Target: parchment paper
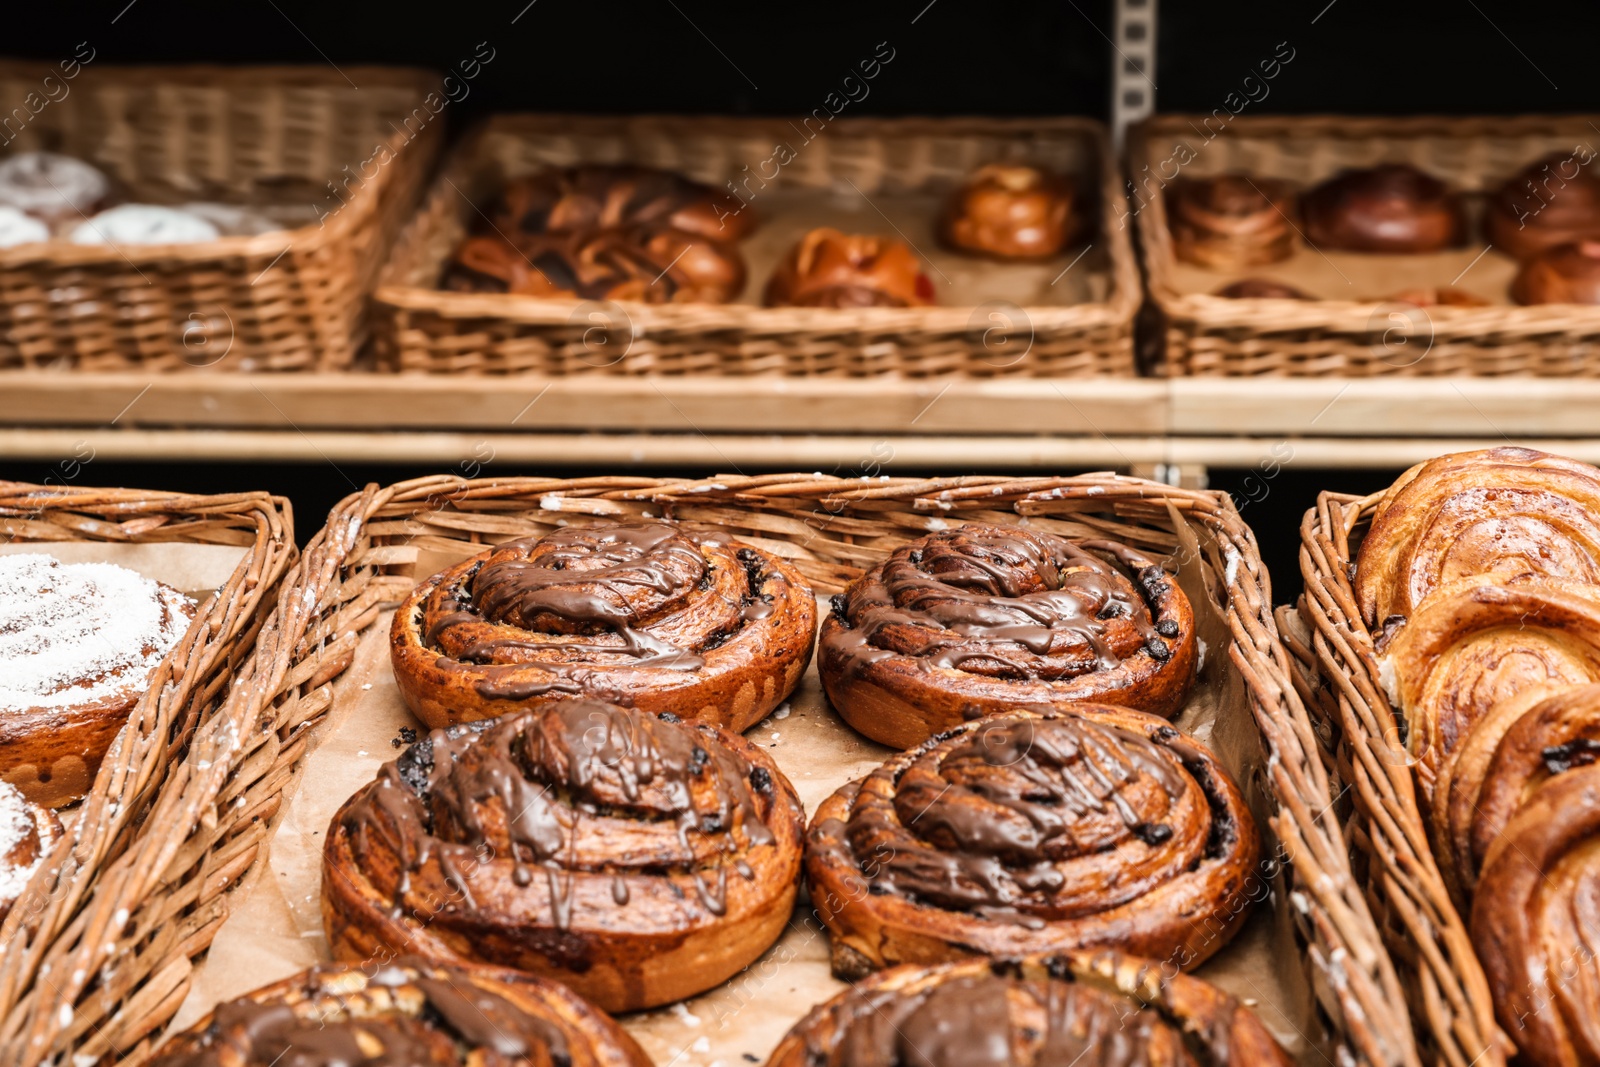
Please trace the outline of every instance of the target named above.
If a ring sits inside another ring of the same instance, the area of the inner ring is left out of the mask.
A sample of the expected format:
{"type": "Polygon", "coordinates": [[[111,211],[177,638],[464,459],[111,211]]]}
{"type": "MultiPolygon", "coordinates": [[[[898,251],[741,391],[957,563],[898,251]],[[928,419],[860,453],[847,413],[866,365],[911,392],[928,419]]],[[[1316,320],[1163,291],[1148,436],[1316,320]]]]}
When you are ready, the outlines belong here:
{"type": "MultiPolygon", "coordinates": [[[[335,697],[328,720],[319,726],[293,796],[280,813],[266,868],[259,870],[198,968],[189,994],[171,1028],[189,1027],[217,1004],[329,958],[319,909],[320,854],[326,829],[337,808],[400,750],[393,744],[403,726],[423,730],[403,706],[390,669],[387,642],[391,613],[385,613],[363,637],[352,667],[334,683],[335,697]]],[[[765,1059],[782,1036],[808,1009],[846,988],[829,973],[827,937],[802,897],[787,933],[760,959],[725,985],[672,1007],[624,1016],[620,1020],[661,1067],[736,1067],[765,1059]]],[[[1278,885],[1231,942],[1196,972],[1251,1004],[1288,1049],[1304,1064],[1327,1062],[1316,1046],[1319,1031],[1290,927],[1278,885]]],[[[813,665],[790,702],[745,735],[767,749],[796,787],[808,814],[836,787],[866,774],[891,752],[857,735],[827,705],[813,665]]],[[[1198,689],[1178,725],[1211,744],[1253,801],[1268,857],[1276,850],[1264,821],[1266,808],[1255,787],[1263,757],[1238,676],[1226,654],[1227,628],[1202,588],[1200,568],[1189,565],[1179,579],[1194,604],[1206,653],[1198,689]]],[[[417,563],[417,574],[427,575],[459,557],[429,551],[417,563]]],[[[1269,861],[1261,895],[1278,880],[1269,861]]]]}

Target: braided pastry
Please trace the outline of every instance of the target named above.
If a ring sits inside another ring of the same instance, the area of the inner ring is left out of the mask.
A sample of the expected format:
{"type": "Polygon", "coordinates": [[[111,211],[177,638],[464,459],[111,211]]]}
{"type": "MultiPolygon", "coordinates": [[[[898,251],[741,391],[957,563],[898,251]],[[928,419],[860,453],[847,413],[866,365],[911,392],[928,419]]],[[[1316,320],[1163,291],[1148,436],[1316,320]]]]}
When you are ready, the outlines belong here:
{"type": "Polygon", "coordinates": [[[742,240],[754,229],[755,215],[743,211],[744,203],[732,195],[671,172],[633,165],[590,164],[550,170],[508,182],[490,213],[496,227],[505,233],[584,232],[642,227],[654,230],[671,229],[721,243],[742,240]]]}
{"type": "Polygon", "coordinates": [[[745,265],[736,252],[701,237],[677,230],[643,231],[600,230],[526,235],[512,243],[492,234],[464,240],[446,270],[442,287],[456,291],[505,293],[543,298],[572,298],[598,300],[629,300],[654,304],[696,302],[726,302],[736,297],[745,285],[745,265]]]}
{"type": "Polygon", "coordinates": [[[1300,202],[1307,240],[1320,249],[1375,253],[1408,254],[1430,252],[1460,245],[1466,238],[1466,218],[1460,198],[1440,181],[1410,165],[1388,163],[1366,170],[1346,170],[1304,194],[1300,202]]]}
{"type": "Polygon", "coordinates": [[[1525,448],[1500,447],[1448,455],[1416,466],[1404,473],[1384,496],[1360,548],[1354,586],[1358,604],[1370,626],[1378,627],[1412,614],[1424,597],[1462,581],[1492,580],[1507,585],[1554,582],[1600,583],[1600,472],[1587,464],[1525,448]]]}
{"type": "Polygon", "coordinates": [[[1206,959],[1233,935],[1249,910],[1259,852],[1257,831],[1238,789],[1211,753],[1157,717],[1112,706],[1086,704],[1069,711],[1017,711],[965,724],[887,762],[867,777],[842,787],[818,807],[808,832],[806,866],[813,904],[832,935],[834,969],[842,978],[901,963],[934,963],[966,956],[1113,947],[1188,969],[1206,959]]]}
{"type": "Polygon", "coordinates": [[[1223,174],[1211,178],[1185,180],[1173,184],[1165,194],[1175,256],[1180,260],[1213,269],[1228,270],[1265,265],[1291,257],[1296,236],[1288,215],[1293,210],[1291,189],[1286,183],[1267,179],[1253,180],[1240,174],[1223,174]]]}
{"type": "Polygon", "coordinates": [[[491,717],[534,703],[590,696],[716,724],[741,732],[766,716],[792,693],[809,661],[816,630],[816,601],[803,579],[788,563],[720,534],[659,522],[601,523],[508,542],[437,574],[419,585],[396,613],[390,635],[394,674],[406,703],[426,724],[436,727],[491,717]]]}
{"type": "Polygon", "coordinates": [[[822,624],[818,670],[831,703],[856,730],[891,747],[906,748],[963,722],[973,714],[998,712],[1024,705],[1061,705],[1103,699],[1170,718],[1181,709],[1193,685],[1197,656],[1195,620],[1187,598],[1161,566],[1125,545],[1099,540],[1073,542],[1053,534],[1012,526],[969,524],[905,544],[833,599],[833,611],[822,624]]]}
{"type": "Polygon", "coordinates": [[[767,305],[835,308],[932,306],[938,302],[932,281],[922,270],[917,256],[905,243],[882,237],[844,234],[830,227],[811,230],[798,242],[769,279],[765,297],[767,305]]]}
{"type": "Polygon", "coordinates": [[[316,967],[218,1006],[208,1018],[166,1042],[151,1067],[431,1067],[650,1067],[651,1060],[614,1021],[558,984],[498,969],[444,966],[418,959],[405,959],[396,963],[316,967]]]}
{"type": "Polygon", "coordinates": [[[967,960],[926,967],[906,967],[872,976],[811,1011],[790,1030],[767,1061],[767,1067],[992,1067],[1177,1067],[1289,1067],[1294,1062],[1250,1010],[1209,983],[1161,968],[1160,964],[1110,951],[967,960]]]}
{"type": "Polygon", "coordinates": [[[389,949],[507,966],[561,981],[608,1011],[634,1010],[682,999],[717,985],[759,956],[781,933],[790,917],[800,872],[803,811],[790,783],[761,749],[718,729],[588,701],[572,701],[434,733],[389,764],[336,814],[325,842],[322,897],[329,941],[339,959],[361,960],[389,949]]]}
{"type": "Polygon", "coordinates": [[[1075,216],[1075,189],[1066,177],[1029,165],[995,163],[978,168],[950,198],[939,223],[940,237],[950,246],[961,251],[1003,259],[1043,259],[1056,255],[1070,240],[1080,221],[1075,216]]]}

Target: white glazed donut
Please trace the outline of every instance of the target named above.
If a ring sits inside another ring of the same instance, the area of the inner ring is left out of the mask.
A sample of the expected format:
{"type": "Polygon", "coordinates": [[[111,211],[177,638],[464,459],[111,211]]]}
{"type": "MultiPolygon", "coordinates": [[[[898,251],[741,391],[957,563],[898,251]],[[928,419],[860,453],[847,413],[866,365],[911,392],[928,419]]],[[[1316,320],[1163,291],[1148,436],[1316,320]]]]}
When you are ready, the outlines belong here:
{"type": "Polygon", "coordinates": [[[181,205],[181,210],[204,219],[214,225],[224,236],[255,236],[284,230],[285,226],[260,212],[244,206],[215,202],[194,202],[181,205]]]}
{"type": "Polygon", "coordinates": [[[67,156],[45,152],[24,152],[0,161],[0,203],[43,218],[57,218],[94,211],[110,192],[110,182],[106,175],[92,165],[67,156]]]}
{"type": "Polygon", "coordinates": [[[51,236],[50,228],[43,222],[12,206],[0,204],[0,249],[36,242],[48,241],[51,236]]]}
{"type": "Polygon", "coordinates": [[[205,219],[186,211],[162,206],[142,204],[124,204],[103,212],[84,222],[71,231],[70,241],[80,244],[152,245],[203,242],[217,239],[220,235],[218,228],[205,219]]]}

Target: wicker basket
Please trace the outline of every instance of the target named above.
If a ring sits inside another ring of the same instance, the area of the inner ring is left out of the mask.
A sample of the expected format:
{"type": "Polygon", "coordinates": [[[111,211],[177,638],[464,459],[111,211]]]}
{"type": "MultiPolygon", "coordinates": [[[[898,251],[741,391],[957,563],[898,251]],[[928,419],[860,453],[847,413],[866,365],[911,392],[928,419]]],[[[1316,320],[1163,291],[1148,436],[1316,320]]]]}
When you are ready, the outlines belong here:
{"type": "Polygon", "coordinates": [[[1295,661],[1304,703],[1318,721],[1325,757],[1335,768],[1335,779],[1349,799],[1349,835],[1358,852],[1357,870],[1405,987],[1424,1061],[1454,1067],[1505,1065],[1510,1046],[1496,1025],[1488,987],[1462,920],[1452,903],[1434,859],[1414,791],[1411,761],[1379,677],[1372,636],[1356,604],[1352,587],[1353,564],[1360,541],[1383,494],[1361,497],[1323,492],[1301,526],[1301,567],[1306,589],[1296,610],[1279,609],[1279,625],[1295,661]]]}
{"type": "Polygon", "coordinates": [[[403,219],[417,200],[440,141],[442,121],[421,104],[434,82],[426,72],[386,68],[268,67],[82,67],[76,80],[64,84],[54,65],[0,62],[0,100],[38,99],[43,84],[70,86],[66,95],[42,108],[19,132],[8,126],[6,152],[43,149],[77,156],[109,173],[124,198],[159,203],[210,200],[295,208],[306,222],[286,231],[193,244],[138,247],[82,246],[59,241],[0,250],[0,369],[69,366],[92,370],[171,370],[200,365],[220,370],[322,370],[347,368],[365,339],[365,301],[403,219]]]}
{"type": "MultiPolygon", "coordinates": [[[[988,296],[978,307],[828,309],[762,308],[749,304],[614,304],[438,291],[442,266],[504,180],[554,165],[628,161],[674,170],[715,185],[733,180],[752,193],[755,211],[786,198],[808,199],[808,226],[822,221],[863,232],[910,231],[919,253],[936,250],[929,228],[939,196],[984,162],[1015,158],[1075,174],[1092,202],[1121,203],[1120,183],[1102,125],[1083,119],[834,120],[809,143],[804,138],[814,120],[643,117],[507,116],[492,119],[458,150],[397,247],[376,297],[374,332],[380,366],[435,373],[806,375],[1132,376],[1132,322],[1139,300],[1137,271],[1126,231],[1103,223],[1118,212],[1099,210],[1101,223],[1070,285],[1091,280],[1089,302],[1068,302],[1049,275],[1073,270],[1068,261],[1028,270],[1044,273],[1035,290],[1063,301],[1022,307],[988,296]],[[924,198],[903,229],[879,212],[889,198],[924,198]],[[768,182],[762,180],[777,144],[797,145],[794,158],[768,182]],[[872,209],[848,213],[827,197],[843,195],[861,209],[858,192],[872,209]]],[[[766,276],[754,269],[752,287],[759,288],[766,276]]]]}
{"type": "Polygon", "coordinates": [[[285,668],[287,655],[274,657],[281,629],[265,622],[277,599],[280,581],[296,556],[289,502],[260,492],[215,496],[42,486],[0,481],[0,541],[48,543],[96,541],[123,544],[182,543],[241,547],[242,558],[153,676],[151,688],[106,758],[85,801],[71,814],[67,837],[40,866],[0,930],[0,1063],[39,1063],[57,1039],[39,1028],[36,1012],[47,1003],[52,1023],[80,1036],[102,1022],[97,1005],[115,1004],[125,995],[153,1006],[181,980],[187,951],[198,951],[222,917],[218,895],[249,863],[260,835],[259,812],[231,809],[247,821],[219,833],[214,819],[192,804],[196,783],[218,773],[204,762],[221,724],[251,724],[268,696],[255,683],[285,668]],[[75,1020],[62,1014],[95,971],[76,972],[59,962],[81,947],[120,957],[118,981],[96,991],[75,1020]],[[194,829],[197,841],[181,852],[182,828],[194,829]]]}
{"type": "Polygon", "coordinates": [[[1226,610],[1229,649],[1268,752],[1259,781],[1247,785],[1276,809],[1270,822],[1290,860],[1286,876],[1311,984],[1343,1063],[1411,1065],[1417,1063],[1397,981],[1350,871],[1317,740],[1289,678],[1290,667],[1270,613],[1270,588],[1252,536],[1227,496],[1102,474],[1070,478],[851,481],[809,476],[724,477],[697,483],[619,477],[569,480],[426,478],[352,495],[335,508],[291,575],[241,684],[196,735],[195,754],[163,798],[162,827],[114,871],[116,892],[98,892],[47,955],[28,954],[30,976],[47,964],[50,982],[6,1001],[0,1060],[32,1067],[48,1053],[94,1056],[121,1049],[130,1063],[143,1060],[186,990],[191,957],[201,951],[250,863],[305,733],[329,708],[327,682],[348,666],[359,633],[412,587],[418,553],[494,543],[596,516],[655,514],[720,526],[794,561],[820,591],[836,590],[903,540],[950,522],[1018,520],[1069,533],[1111,535],[1198,567],[1198,574],[1226,610]],[[113,956],[120,957],[109,989],[93,979],[113,956]],[[130,934],[107,936],[131,913],[130,934]]]}
{"type": "MultiPolygon", "coordinates": [[[[1435,174],[1466,195],[1474,218],[1484,197],[1528,164],[1551,152],[1600,149],[1600,133],[1586,116],[1363,118],[1335,116],[1230,116],[1162,116],[1143,123],[1129,138],[1129,160],[1139,240],[1152,297],[1165,319],[1166,372],[1173,375],[1414,376],[1519,374],[1564,377],[1600,375],[1600,308],[1577,305],[1513,306],[1503,289],[1515,266],[1496,250],[1477,257],[1488,243],[1480,237],[1461,251],[1416,260],[1429,275],[1379,287],[1362,278],[1363,269],[1392,270],[1394,262],[1412,257],[1301,254],[1318,272],[1328,271],[1327,289],[1351,295],[1339,300],[1227,299],[1196,290],[1197,272],[1176,262],[1161,188],[1172,176],[1199,177],[1234,171],[1308,186],[1347,168],[1406,162],[1435,174]],[[1498,303],[1484,308],[1436,307],[1421,309],[1379,299],[1398,288],[1448,285],[1459,279],[1498,303]]],[[[1243,272],[1276,277],[1273,266],[1243,272]]],[[[1227,280],[1220,274],[1211,277],[1211,289],[1227,280]]]]}

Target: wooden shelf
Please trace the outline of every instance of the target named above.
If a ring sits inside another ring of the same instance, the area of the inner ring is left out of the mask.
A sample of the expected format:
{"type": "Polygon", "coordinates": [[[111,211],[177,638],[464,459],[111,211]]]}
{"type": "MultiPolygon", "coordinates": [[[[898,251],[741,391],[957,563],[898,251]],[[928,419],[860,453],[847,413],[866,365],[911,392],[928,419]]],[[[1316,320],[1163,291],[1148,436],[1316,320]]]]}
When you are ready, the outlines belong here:
{"type": "Polygon", "coordinates": [[[1408,464],[1441,452],[1517,440],[1600,462],[1600,381],[1525,379],[1427,379],[929,380],[589,378],[455,378],[366,374],[256,375],[195,373],[178,375],[0,373],[0,455],[46,461],[91,446],[97,456],[127,459],[327,460],[433,462],[445,467],[489,453],[509,462],[685,465],[730,470],[746,465],[866,469],[891,454],[900,465],[1075,469],[1160,464],[1251,466],[1281,458],[1287,441],[1296,465],[1389,467],[1408,464]]]}

